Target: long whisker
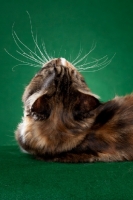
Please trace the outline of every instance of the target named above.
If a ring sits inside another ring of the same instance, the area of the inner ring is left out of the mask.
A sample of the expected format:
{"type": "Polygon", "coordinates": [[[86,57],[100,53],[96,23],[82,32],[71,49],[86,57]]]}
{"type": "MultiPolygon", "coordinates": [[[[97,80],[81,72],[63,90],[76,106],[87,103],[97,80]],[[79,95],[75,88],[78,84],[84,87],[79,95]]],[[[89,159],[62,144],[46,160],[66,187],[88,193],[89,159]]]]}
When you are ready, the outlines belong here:
{"type": "Polygon", "coordinates": [[[79,67],[78,70],[82,70],[85,71],[85,70],[98,67],[98,63],[97,63],[93,65],[85,68],[79,67]]]}
{"type": "Polygon", "coordinates": [[[74,64],[73,63],[79,58],[82,53],[83,49],[81,49],[81,46],[77,56],[72,62],[73,66],[74,64]]]}
{"type": "MultiPolygon", "coordinates": [[[[51,61],[53,58],[54,57],[50,56],[52,55],[47,53],[51,61]]],[[[46,46],[45,49],[46,50],[46,46]]],[[[46,51],[46,52],[47,52],[48,51],[46,51]]],[[[51,52],[52,52],[52,51],[51,50],[51,52]]]]}
{"type": "Polygon", "coordinates": [[[31,29],[31,33],[32,37],[33,40],[35,45],[40,53],[43,59],[44,58],[45,58],[44,54],[42,53],[37,43],[37,42],[34,37],[32,26],[31,19],[30,15],[28,11],[26,11],[29,17],[31,29]]]}
{"type": "Polygon", "coordinates": [[[50,60],[51,60],[51,59],[48,54],[46,49],[45,44],[43,41],[42,44],[43,50],[48,59],[47,61],[50,60]]]}
{"type": "Polygon", "coordinates": [[[12,31],[12,35],[15,43],[22,53],[22,55],[20,52],[16,51],[18,53],[27,58],[31,60],[35,60],[34,61],[39,63],[42,64],[44,63],[42,62],[41,62],[34,57],[33,54],[31,56],[26,53],[18,44],[16,40],[13,32],[12,31]]]}
{"type": "MultiPolygon", "coordinates": [[[[62,49],[62,45],[59,50],[58,57],[60,57],[60,53],[62,49]]],[[[55,53],[55,51],[53,52],[55,53]]],[[[55,54],[54,55],[55,58],[55,54]]]]}
{"type": "Polygon", "coordinates": [[[96,48],[96,44],[93,44],[89,52],[79,60],[76,62],[72,64],[75,65],[82,61],[83,60],[96,48]]]}
{"type": "Polygon", "coordinates": [[[25,45],[21,42],[18,36],[14,30],[13,31],[14,25],[13,23],[12,30],[12,35],[15,43],[19,49],[23,52],[28,55],[18,44],[16,40],[16,39],[27,49],[31,52],[32,52],[32,57],[34,53],[35,56],[38,56],[33,52],[25,45]],[[16,38],[15,39],[15,37],[16,37],[16,38]]]}
{"type": "Polygon", "coordinates": [[[28,63],[26,64],[18,64],[14,66],[13,66],[12,70],[13,72],[15,67],[16,68],[18,66],[22,66],[26,65],[34,67],[39,67],[40,69],[40,65],[37,65],[28,63]]]}
{"type": "MultiPolygon", "coordinates": [[[[40,48],[39,48],[41,52],[41,55],[45,62],[48,62],[48,60],[41,50],[40,48]]],[[[37,36],[37,34],[35,40],[35,41],[37,45],[38,45],[37,36]]],[[[36,45],[35,47],[35,51],[37,49],[36,45]]],[[[38,47],[39,47],[40,46],[38,46],[38,47]]]]}
{"type": "Polygon", "coordinates": [[[24,63],[28,63],[17,58],[11,54],[5,49],[4,49],[6,52],[8,54],[13,58],[18,61],[24,63]]]}
{"type": "Polygon", "coordinates": [[[18,53],[27,58],[31,60],[33,60],[41,64],[43,64],[43,62],[39,62],[33,55],[32,53],[32,56],[30,56],[19,46],[17,41],[15,37],[13,27],[14,29],[14,25],[13,23],[12,30],[12,36],[16,45],[20,50],[23,54],[19,53],[21,52],[15,51],[18,53]]]}
{"type": "Polygon", "coordinates": [[[87,56],[84,61],[84,65],[83,63],[84,66],[87,62],[87,58],[88,60],[87,56]]]}
{"type": "Polygon", "coordinates": [[[79,70],[79,72],[95,72],[99,71],[103,69],[108,65],[111,63],[109,61],[107,64],[102,67],[95,70],[87,71],[83,70],[79,70]]]}
{"type": "Polygon", "coordinates": [[[115,53],[111,59],[107,61],[108,58],[106,59],[102,63],[98,64],[97,62],[95,65],[89,67],[86,67],[86,68],[79,68],[80,73],[81,71],[83,72],[84,70],[85,72],[95,72],[100,70],[106,67],[106,66],[110,64],[115,55],[115,53]],[[86,71],[87,69],[97,68],[100,67],[100,68],[92,71],[86,71]],[[102,68],[101,66],[103,66],[102,68]],[[107,62],[106,61],[107,61],[107,62]]]}
{"type": "Polygon", "coordinates": [[[22,53],[18,51],[16,51],[17,53],[26,58],[37,63],[42,65],[44,63],[39,61],[33,57],[30,56],[24,53],[22,53]]]}
{"type": "Polygon", "coordinates": [[[45,62],[36,54],[27,46],[21,41],[15,31],[14,30],[14,34],[19,42],[28,50],[34,55],[42,62],[45,62]]]}
{"type": "Polygon", "coordinates": [[[69,60],[71,64],[72,62],[72,57],[74,50],[73,48],[70,55],[70,59],[69,60]]]}
{"type": "Polygon", "coordinates": [[[21,63],[23,63],[24,64],[20,64],[18,65],[23,65],[36,66],[34,67],[39,66],[44,64],[44,62],[48,62],[48,60],[52,59],[48,54],[47,52],[44,44],[42,45],[44,53],[41,50],[41,49],[38,44],[37,37],[37,36],[35,37],[33,33],[33,31],[31,19],[30,15],[27,10],[27,13],[29,17],[31,31],[31,35],[34,43],[35,45],[35,49],[34,51],[32,50],[26,45],[21,41],[17,34],[14,30],[14,25],[15,23],[13,24],[12,29],[12,36],[15,43],[19,50],[16,50],[17,53],[23,57],[26,58],[26,61],[24,61],[16,57],[10,53],[5,49],[6,53],[7,53],[13,58],[21,63]],[[39,55],[36,54],[39,52],[39,55]],[[33,61],[35,64],[32,64],[33,61]],[[32,61],[31,63],[28,62],[32,61]],[[36,51],[37,49],[37,53],[36,51]]]}
{"type": "Polygon", "coordinates": [[[32,53],[30,51],[29,53],[31,56],[32,57],[36,59],[32,53]]]}
{"type": "Polygon", "coordinates": [[[14,33],[14,26],[15,22],[12,27],[12,36],[15,43],[18,48],[23,52],[25,52],[23,50],[18,44],[15,38],[14,33]]]}
{"type": "Polygon", "coordinates": [[[94,61],[93,61],[86,63],[83,64],[76,67],[81,67],[86,65],[90,65],[91,64],[96,63],[104,59],[108,59],[107,55],[99,59],[97,59],[94,61]]]}
{"type": "Polygon", "coordinates": [[[25,52],[18,44],[14,36],[14,33],[12,32],[12,36],[13,36],[14,41],[19,49],[22,51],[22,54],[20,52],[16,51],[18,53],[23,56],[29,59],[29,60],[32,60],[38,63],[43,64],[43,62],[41,62],[34,57],[33,53],[30,52],[29,51],[30,55],[25,52]],[[30,56],[31,55],[31,56],[30,56]]]}
{"type": "Polygon", "coordinates": [[[81,70],[85,71],[86,69],[90,69],[97,68],[103,65],[105,65],[110,61],[106,62],[104,61],[103,63],[99,64],[98,63],[98,62],[95,64],[91,66],[84,68],[79,68],[79,70],[81,70]]]}

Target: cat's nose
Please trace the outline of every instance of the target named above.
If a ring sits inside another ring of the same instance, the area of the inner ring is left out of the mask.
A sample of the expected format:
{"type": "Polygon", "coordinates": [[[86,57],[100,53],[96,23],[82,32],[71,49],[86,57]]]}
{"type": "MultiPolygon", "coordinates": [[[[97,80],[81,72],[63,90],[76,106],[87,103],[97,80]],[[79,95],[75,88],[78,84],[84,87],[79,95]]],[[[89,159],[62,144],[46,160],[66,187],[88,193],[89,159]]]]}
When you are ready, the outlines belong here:
{"type": "Polygon", "coordinates": [[[57,58],[56,61],[56,65],[60,65],[67,66],[67,60],[64,58],[57,58]]]}

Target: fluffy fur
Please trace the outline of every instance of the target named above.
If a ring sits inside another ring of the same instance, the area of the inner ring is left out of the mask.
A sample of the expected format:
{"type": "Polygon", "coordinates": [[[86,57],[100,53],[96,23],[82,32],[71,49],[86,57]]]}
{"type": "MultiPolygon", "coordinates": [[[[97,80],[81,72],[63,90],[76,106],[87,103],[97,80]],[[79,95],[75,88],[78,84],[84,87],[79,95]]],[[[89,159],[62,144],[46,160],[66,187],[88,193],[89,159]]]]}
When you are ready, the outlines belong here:
{"type": "Polygon", "coordinates": [[[107,161],[116,161],[133,160],[133,95],[129,95],[124,97],[117,97],[112,100],[105,103],[101,103],[96,95],[93,94],[87,86],[83,78],[73,65],[64,59],[60,58],[58,59],[54,59],[45,64],[44,66],[32,80],[26,88],[23,96],[24,110],[24,116],[15,133],[16,138],[22,150],[32,154],[39,159],[42,159],[46,161],[69,162],[84,162],[107,161]]]}

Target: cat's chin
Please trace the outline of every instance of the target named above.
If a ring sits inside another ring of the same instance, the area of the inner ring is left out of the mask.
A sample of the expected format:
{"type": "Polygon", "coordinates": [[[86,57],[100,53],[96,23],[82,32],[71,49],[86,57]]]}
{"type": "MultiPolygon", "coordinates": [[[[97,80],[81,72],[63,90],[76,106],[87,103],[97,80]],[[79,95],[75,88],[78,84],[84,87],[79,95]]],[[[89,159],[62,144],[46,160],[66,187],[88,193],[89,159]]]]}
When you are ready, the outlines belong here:
{"type": "Polygon", "coordinates": [[[77,69],[71,64],[73,63],[71,63],[67,60],[64,58],[55,58],[47,62],[43,65],[43,68],[47,68],[45,67],[56,64],[56,66],[62,66],[70,68],[73,70],[77,69]]]}
{"type": "Polygon", "coordinates": [[[83,140],[85,136],[85,132],[82,131],[77,129],[77,133],[75,128],[75,130],[74,130],[66,128],[63,124],[56,122],[53,121],[52,123],[41,121],[35,121],[33,118],[29,117],[24,117],[22,123],[19,124],[17,129],[15,133],[16,139],[18,142],[22,151],[26,153],[27,152],[35,155],[39,154],[43,154],[44,155],[47,153],[54,154],[52,155],[57,154],[65,151],[65,152],[70,150],[76,147],[83,140]]]}

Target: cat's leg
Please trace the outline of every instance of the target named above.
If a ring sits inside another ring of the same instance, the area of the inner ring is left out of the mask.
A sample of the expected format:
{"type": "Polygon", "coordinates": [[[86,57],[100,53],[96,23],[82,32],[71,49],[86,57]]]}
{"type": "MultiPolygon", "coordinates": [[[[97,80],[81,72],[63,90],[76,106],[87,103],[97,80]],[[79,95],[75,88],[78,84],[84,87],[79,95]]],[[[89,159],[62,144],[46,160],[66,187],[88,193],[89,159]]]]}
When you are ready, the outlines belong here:
{"type": "Polygon", "coordinates": [[[50,156],[52,155],[36,155],[36,158],[40,160],[43,160],[49,162],[56,162],[71,163],[78,163],[93,162],[97,161],[98,158],[96,158],[98,157],[90,154],[82,153],[79,154],[66,152],[67,153],[63,153],[56,155],[50,156]]]}
{"type": "Polygon", "coordinates": [[[44,155],[38,156],[37,154],[37,159],[43,160],[49,162],[55,162],[72,163],[80,163],[95,162],[99,161],[104,162],[123,161],[128,160],[133,160],[133,159],[129,158],[126,154],[121,152],[107,153],[108,152],[102,153],[97,153],[95,156],[94,154],[80,153],[65,152],[60,154],[51,156],[52,155],[44,155]]]}

